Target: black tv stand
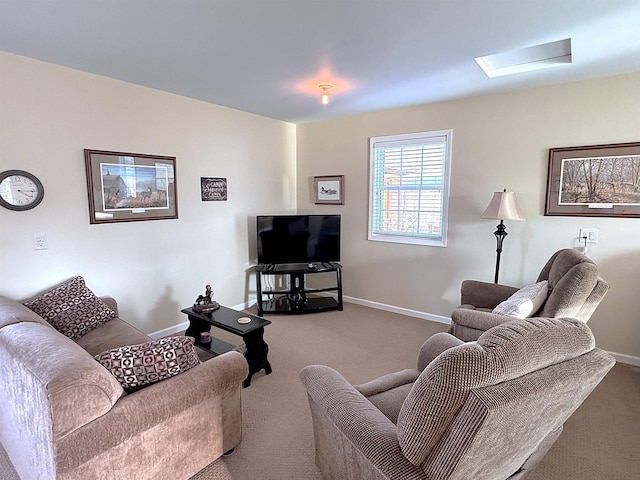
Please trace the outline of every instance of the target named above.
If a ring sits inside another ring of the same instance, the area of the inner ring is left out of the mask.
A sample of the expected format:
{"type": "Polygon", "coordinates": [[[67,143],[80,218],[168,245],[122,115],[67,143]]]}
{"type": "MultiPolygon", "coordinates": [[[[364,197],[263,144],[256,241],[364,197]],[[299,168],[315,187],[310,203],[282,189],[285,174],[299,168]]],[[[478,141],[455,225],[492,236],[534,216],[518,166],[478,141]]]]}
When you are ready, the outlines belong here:
{"type": "Polygon", "coordinates": [[[341,264],[334,262],[314,262],[301,264],[260,264],[256,265],[257,305],[258,315],[261,316],[265,313],[300,314],[334,310],[343,310],[341,271],[341,264]],[[305,280],[307,274],[322,274],[335,274],[335,282],[329,288],[307,288],[305,280]],[[289,289],[279,289],[273,288],[262,290],[262,275],[289,275],[289,289]],[[337,299],[332,296],[313,295],[324,292],[337,292],[337,299]]]}

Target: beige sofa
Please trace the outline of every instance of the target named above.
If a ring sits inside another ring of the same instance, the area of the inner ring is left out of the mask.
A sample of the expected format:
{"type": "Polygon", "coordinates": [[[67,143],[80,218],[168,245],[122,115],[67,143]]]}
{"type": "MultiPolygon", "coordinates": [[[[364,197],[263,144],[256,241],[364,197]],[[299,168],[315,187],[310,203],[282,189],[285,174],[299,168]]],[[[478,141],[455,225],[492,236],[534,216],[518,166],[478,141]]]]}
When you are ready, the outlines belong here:
{"type": "MultiPolygon", "coordinates": [[[[151,341],[149,337],[116,316],[75,341],[58,332],[42,318],[16,301],[0,297],[0,412],[0,440],[20,477],[25,480],[70,479],[187,479],[240,442],[242,429],[241,402],[241,385],[249,370],[244,357],[236,352],[230,352],[202,363],[180,374],[128,394],[110,373],[92,357],[111,348],[151,341]]],[[[117,314],[117,304],[111,297],[102,299],[117,314]]]]}

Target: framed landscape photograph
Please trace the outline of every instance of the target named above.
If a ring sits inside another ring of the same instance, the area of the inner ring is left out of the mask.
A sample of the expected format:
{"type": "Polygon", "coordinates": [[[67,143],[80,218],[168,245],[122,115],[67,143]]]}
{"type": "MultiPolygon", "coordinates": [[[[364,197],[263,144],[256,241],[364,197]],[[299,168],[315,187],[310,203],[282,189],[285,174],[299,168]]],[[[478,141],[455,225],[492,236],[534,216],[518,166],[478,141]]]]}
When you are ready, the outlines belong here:
{"type": "Polygon", "coordinates": [[[335,204],[344,205],[344,175],[338,175],[336,176],[314,176],[315,189],[315,204],[335,204]]]}
{"type": "Polygon", "coordinates": [[[84,149],[88,192],[90,224],[168,219],[178,218],[176,185],[176,157],[118,152],[84,149]]]}
{"type": "Polygon", "coordinates": [[[552,148],[549,152],[549,159],[545,215],[609,217],[640,217],[640,142],[578,147],[552,148]]]}

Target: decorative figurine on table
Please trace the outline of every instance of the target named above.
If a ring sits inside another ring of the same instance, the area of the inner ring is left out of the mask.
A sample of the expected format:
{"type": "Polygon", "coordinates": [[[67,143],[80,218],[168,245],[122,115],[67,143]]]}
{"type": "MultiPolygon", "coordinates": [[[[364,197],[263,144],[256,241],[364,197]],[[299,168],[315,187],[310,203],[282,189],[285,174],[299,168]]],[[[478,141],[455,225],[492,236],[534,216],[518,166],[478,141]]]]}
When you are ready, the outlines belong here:
{"type": "Polygon", "coordinates": [[[217,302],[212,300],[213,293],[211,285],[206,285],[205,294],[203,295],[199,295],[194,304],[192,308],[194,312],[201,313],[209,313],[221,307],[217,302]]]}

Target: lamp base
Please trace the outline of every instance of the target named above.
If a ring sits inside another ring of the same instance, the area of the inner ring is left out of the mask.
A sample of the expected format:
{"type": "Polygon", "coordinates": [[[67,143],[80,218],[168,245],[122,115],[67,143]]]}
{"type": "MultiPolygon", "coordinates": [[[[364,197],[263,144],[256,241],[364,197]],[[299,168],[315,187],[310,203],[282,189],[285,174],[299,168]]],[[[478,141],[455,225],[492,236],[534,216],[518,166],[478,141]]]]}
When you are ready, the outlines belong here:
{"type": "Polygon", "coordinates": [[[496,253],[497,251],[496,259],[495,274],[494,279],[494,283],[498,283],[500,260],[502,251],[502,247],[504,239],[507,236],[506,227],[501,219],[500,224],[497,225],[497,230],[493,233],[496,237],[497,243],[496,253]]]}

